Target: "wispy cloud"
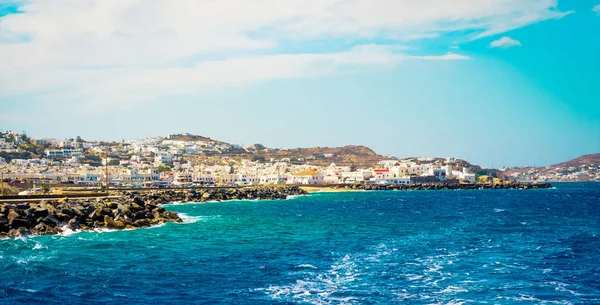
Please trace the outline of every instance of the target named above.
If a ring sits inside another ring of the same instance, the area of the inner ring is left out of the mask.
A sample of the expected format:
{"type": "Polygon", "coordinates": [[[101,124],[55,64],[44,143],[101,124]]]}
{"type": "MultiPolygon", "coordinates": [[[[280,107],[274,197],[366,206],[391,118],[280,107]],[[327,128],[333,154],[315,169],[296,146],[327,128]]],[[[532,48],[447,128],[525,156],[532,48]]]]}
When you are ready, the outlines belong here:
{"type": "Polygon", "coordinates": [[[104,0],[70,1],[29,0],[20,2],[19,13],[0,17],[0,100],[24,94],[35,96],[36,100],[52,102],[61,101],[94,106],[100,104],[112,107],[130,107],[134,103],[172,94],[196,94],[215,88],[283,78],[310,77],[373,67],[395,65],[405,60],[461,60],[469,57],[454,53],[435,55],[414,54],[418,49],[407,50],[406,45],[423,39],[434,40],[448,33],[476,33],[462,35],[465,40],[489,36],[545,20],[560,18],[569,13],[557,10],[557,0],[499,0],[495,1],[465,0],[457,3],[444,0],[352,0],[249,0],[245,1],[149,0],[104,0]],[[314,48],[288,49],[289,45],[306,45],[324,39],[332,41],[367,41],[362,45],[350,45],[335,51],[314,48]],[[378,41],[387,41],[387,45],[379,45],[378,41]]]}
{"type": "Polygon", "coordinates": [[[468,56],[458,54],[454,53],[448,53],[443,55],[425,56],[412,56],[410,57],[416,59],[429,60],[466,60],[471,58],[468,56]]]}
{"type": "Polygon", "coordinates": [[[504,48],[508,48],[516,46],[521,46],[522,44],[518,41],[506,36],[503,37],[497,40],[491,42],[490,45],[491,48],[499,48],[497,47],[504,48]]]}

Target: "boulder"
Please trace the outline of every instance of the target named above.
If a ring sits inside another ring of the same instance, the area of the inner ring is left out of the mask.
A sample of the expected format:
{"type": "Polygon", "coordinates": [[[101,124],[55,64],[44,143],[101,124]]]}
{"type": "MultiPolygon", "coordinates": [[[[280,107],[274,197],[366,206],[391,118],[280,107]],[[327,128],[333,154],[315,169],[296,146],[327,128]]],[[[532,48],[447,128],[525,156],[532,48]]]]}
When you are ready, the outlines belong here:
{"type": "Polygon", "coordinates": [[[76,218],[73,218],[69,220],[67,225],[71,230],[75,230],[79,228],[79,223],[76,218]]]}
{"type": "Polygon", "coordinates": [[[39,207],[33,211],[33,216],[36,218],[41,218],[45,217],[49,215],[49,212],[47,208],[43,207],[39,207]]]}
{"type": "Polygon", "coordinates": [[[59,220],[52,216],[48,216],[48,217],[43,218],[41,222],[50,226],[57,226],[60,222],[59,220]]]}
{"type": "Polygon", "coordinates": [[[14,229],[21,228],[30,228],[31,226],[31,221],[27,219],[23,218],[14,218],[11,220],[9,220],[9,226],[14,229]]]}
{"type": "Polygon", "coordinates": [[[119,229],[123,229],[125,228],[125,224],[121,221],[115,221],[112,217],[108,216],[105,216],[104,221],[105,226],[109,228],[119,229]]]}
{"type": "Polygon", "coordinates": [[[9,231],[10,229],[10,227],[8,223],[8,219],[2,218],[0,218],[0,233],[5,233],[9,231]]]}

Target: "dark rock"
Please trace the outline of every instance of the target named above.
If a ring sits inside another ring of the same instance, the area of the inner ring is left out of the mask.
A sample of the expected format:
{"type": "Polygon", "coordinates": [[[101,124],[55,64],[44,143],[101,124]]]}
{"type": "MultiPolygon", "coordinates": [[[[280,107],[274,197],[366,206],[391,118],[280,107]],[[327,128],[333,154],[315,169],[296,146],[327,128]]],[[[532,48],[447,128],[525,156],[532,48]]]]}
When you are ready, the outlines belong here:
{"type": "Polygon", "coordinates": [[[27,219],[23,218],[14,218],[11,220],[9,220],[9,226],[14,229],[23,228],[30,228],[31,226],[31,221],[27,219]]]}
{"type": "Polygon", "coordinates": [[[36,218],[45,217],[49,215],[49,213],[48,209],[44,208],[38,208],[33,211],[33,216],[36,218]]]}

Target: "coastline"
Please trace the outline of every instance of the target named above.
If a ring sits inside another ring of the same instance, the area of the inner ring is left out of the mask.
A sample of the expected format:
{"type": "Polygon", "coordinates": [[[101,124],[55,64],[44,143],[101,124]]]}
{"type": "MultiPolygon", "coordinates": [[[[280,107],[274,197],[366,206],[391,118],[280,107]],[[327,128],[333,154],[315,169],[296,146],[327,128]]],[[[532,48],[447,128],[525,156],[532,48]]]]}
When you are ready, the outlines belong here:
{"type": "Polygon", "coordinates": [[[330,193],[351,192],[360,192],[365,190],[355,189],[336,188],[332,186],[299,186],[308,193],[312,193],[325,192],[330,193]]]}
{"type": "Polygon", "coordinates": [[[452,184],[438,183],[436,184],[402,185],[368,185],[364,184],[344,185],[302,185],[258,186],[233,189],[218,188],[179,190],[175,189],[123,191],[116,196],[100,198],[67,198],[22,202],[0,201],[0,238],[45,235],[58,235],[70,232],[106,230],[120,230],[152,227],[170,222],[183,222],[182,217],[174,212],[167,211],[164,206],[169,204],[214,202],[238,200],[285,200],[292,196],[321,192],[329,193],[402,190],[472,190],[495,189],[547,189],[553,186],[547,183],[539,184],[508,183],[504,184],[452,184]]]}
{"type": "Polygon", "coordinates": [[[338,192],[375,191],[398,190],[403,191],[416,190],[475,190],[498,189],[520,189],[524,190],[533,189],[549,189],[553,187],[550,183],[541,183],[533,184],[514,182],[508,182],[510,183],[492,184],[467,184],[445,183],[419,184],[397,185],[360,184],[342,185],[329,185],[299,186],[309,193],[320,192],[329,192],[333,193],[338,192]]]}
{"type": "Polygon", "coordinates": [[[42,200],[38,202],[4,202],[0,198],[0,238],[47,235],[59,235],[72,232],[108,230],[121,230],[153,227],[170,222],[184,222],[181,216],[174,212],[168,211],[162,206],[179,202],[204,202],[234,200],[283,200],[295,195],[306,195],[305,191],[296,186],[279,186],[277,187],[259,187],[239,189],[176,190],[129,191],[121,192],[117,197],[113,196],[101,198],[71,198],[66,197],[58,199],[42,200]]]}

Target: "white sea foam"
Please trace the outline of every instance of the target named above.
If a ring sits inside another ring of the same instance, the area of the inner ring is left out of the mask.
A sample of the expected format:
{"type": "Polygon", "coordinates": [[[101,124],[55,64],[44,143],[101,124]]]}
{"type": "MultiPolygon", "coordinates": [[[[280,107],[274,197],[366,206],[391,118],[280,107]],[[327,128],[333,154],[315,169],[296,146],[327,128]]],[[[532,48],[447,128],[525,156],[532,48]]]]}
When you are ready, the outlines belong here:
{"type": "Polygon", "coordinates": [[[195,223],[201,220],[203,218],[200,216],[189,216],[183,213],[178,213],[179,217],[182,219],[182,223],[185,224],[195,223]]]}
{"type": "Polygon", "coordinates": [[[555,291],[562,292],[566,292],[572,295],[581,295],[573,290],[566,288],[572,285],[570,285],[565,283],[554,281],[552,281],[548,283],[545,285],[552,287],[554,287],[555,291]]]}
{"type": "Polygon", "coordinates": [[[304,268],[315,269],[319,269],[315,266],[310,264],[302,264],[295,266],[298,268],[304,268]]]}
{"type": "Polygon", "coordinates": [[[410,281],[418,281],[422,279],[423,279],[424,275],[407,275],[407,279],[410,281]]]}
{"type": "Polygon", "coordinates": [[[35,243],[37,244],[31,249],[34,250],[38,250],[44,248],[48,249],[47,248],[47,246],[43,246],[39,243],[35,243]]]}
{"type": "Polygon", "coordinates": [[[97,233],[107,233],[119,231],[120,230],[115,229],[101,228],[95,228],[93,231],[97,233]]]}
{"type": "MultiPolygon", "coordinates": [[[[544,300],[539,303],[541,304],[548,304],[565,305],[573,305],[573,303],[569,301],[565,300],[554,300],[550,301],[544,300]]],[[[592,301],[591,299],[590,301],[592,301]]],[[[597,302],[597,299],[596,300],[597,302]]]]}
{"type": "MultiPolygon", "coordinates": [[[[312,304],[359,304],[358,299],[351,297],[335,297],[334,294],[350,290],[353,285],[360,275],[360,271],[353,256],[346,254],[342,258],[331,265],[329,269],[322,273],[310,272],[306,272],[302,275],[306,276],[301,279],[297,279],[295,283],[281,286],[270,286],[266,288],[260,288],[255,290],[264,292],[275,300],[287,300],[297,302],[312,304]]],[[[299,268],[305,268],[314,270],[318,268],[309,264],[302,264],[297,266],[299,268]]]]}
{"type": "Polygon", "coordinates": [[[58,235],[63,236],[69,236],[78,233],[83,232],[80,230],[74,230],[70,229],[67,225],[65,225],[61,227],[62,232],[58,235]]]}
{"type": "Polygon", "coordinates": [[[495,208],[494,211],[494,212],[498,213],[503,212],[506,210],[504,209],[495,208]]]}
{"type": "Polygon", "coordinates": [[[444,289],[435,293],[442,294],[452,294],[468,292],[468,290],[464,288],[455,286],[449,286],[444,289]]]}

